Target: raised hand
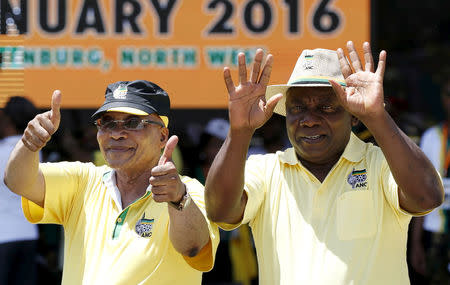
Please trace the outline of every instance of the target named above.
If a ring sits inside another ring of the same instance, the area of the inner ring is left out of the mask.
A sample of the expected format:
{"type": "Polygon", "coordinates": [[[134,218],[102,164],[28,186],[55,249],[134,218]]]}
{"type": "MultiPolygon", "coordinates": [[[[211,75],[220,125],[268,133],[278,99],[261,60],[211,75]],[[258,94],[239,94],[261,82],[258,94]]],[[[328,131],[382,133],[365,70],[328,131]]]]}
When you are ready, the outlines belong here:
{"type": "Polygon", "coordinates": [[[364,61],[364,70],[353,43],[350,40],[347,44],[347,48],[352,66],[353,70],[346,59],[342,49],[338,49],[337,52],[342,72],[347,84],[345,91],[337,82],[330,81],[344,108],[355,116],[361,120],[373,118],[384,112],[383,78],[385,69],[386,59],[386,53],[384,50],[380,52],[378,66],[374,73],[374,64],[370,46],[368,42],[363,43],[364,61]]]}
{"type": "Polygon", "coordinates": [[[261,72],[262,60],[264,55],[262,49],[258,49],[255,55],[251,73],[249,79],[247,79],[247,72],[245,55],[242,53],[238,53],[239,79],[239,85],[235,86],[232,79],[230,69],[227,67],[224,68],[224,76],[225,84],[229,94],[229,108],[230,128],[237,130],[244,129],[255,130],[264,124],[271,116],[276,103],[281,99],[282,95],[274,96],[266,102],[265,97],[266,87],[269,81],[272,68],[273,58],[271,54],[267,55],[266,61],[261,72]]]}
{"type": "Polygon", "coordinates": [[[175,165],[172,160],[172,154],[178,142],[178,136],[171,136],[167,142],[162,155],[161,156],[158,165],[151,170],[151,176],[149,180],[150,185],[152,185],[152,191],[153,197],[156,202],[177,202],[181,200],[186,191],[185,186],[181,180],[175,165]]]}
{"type": "Polygon", "coordinates": [[[51,110],[37,115],[34,119],[29,122],[26,128],[22,137],[22,141],[25,146],[30,150],[34,152],[38,151],[43,148],[50,139],[52,135],[56,132],[59,126],[60,122],[60,112],[61,98],[62,96],[60,90],[55,90],[52,95],[51,110]]]}

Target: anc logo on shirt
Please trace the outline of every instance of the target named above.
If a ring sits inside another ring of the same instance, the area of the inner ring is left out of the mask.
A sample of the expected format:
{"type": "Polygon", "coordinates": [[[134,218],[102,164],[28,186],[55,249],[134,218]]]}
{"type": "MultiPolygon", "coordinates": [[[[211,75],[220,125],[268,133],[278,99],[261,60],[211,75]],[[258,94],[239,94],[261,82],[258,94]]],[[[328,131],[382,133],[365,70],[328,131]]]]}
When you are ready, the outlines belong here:
{"type": "Polygon", "coordinates": [[[138,235],[142,237],[151,237],[152,235],[152,231],[154,220],[155,219],[145,219],[145,212],[140,220],[139,219],[135,226],[135,230],[138,235]]]}
{"type": "Polygon", "coordinates": [[[367,173],[366,169],[360,170],[355,170],[353,167],[353,171],[349,174],[347,178],[347,182],[352,186],[352,189],[359,188],[367,187],[367,173]]]}

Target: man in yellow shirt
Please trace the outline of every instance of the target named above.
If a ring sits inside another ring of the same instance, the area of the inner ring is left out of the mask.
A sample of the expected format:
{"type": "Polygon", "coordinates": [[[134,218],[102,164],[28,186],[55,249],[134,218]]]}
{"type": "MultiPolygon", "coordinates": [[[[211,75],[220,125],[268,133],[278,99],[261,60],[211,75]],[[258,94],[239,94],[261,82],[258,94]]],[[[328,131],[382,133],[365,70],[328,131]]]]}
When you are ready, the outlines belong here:
{"type": "Polygon", "coordinates": [[[229,93],[230,131],[210,170],[205,186],[205,198],[208,215],[227,230],[248,222],[252,229],[258,256],[260,284],[409,284],[406,262],[406,244],[408,224],[413,214],[425,214],[442,203],[443,187],[436,171],[422,152],[396,125],[383,106],[383,78],[387,53],[382,50],[376,72],[369,44],[364,42],[364,64],[360,60],[351,41],[347,45],[352,67],[347,60],[342,49],[335,51],[321,49],[305,50],[301,54],[287,85],[266,86],[269,80],[273,58],[269,54],[262,68],[263,51],[258,49],[248,80],[244,54],[239,54],[239,84],[235,87],[228,68],[224,68],[224,80],[229,93]],[[286,126],[289,139],[293,147],[273,154],[251,156],[246,162],[248,147],[254,131],[269,119],[273,111],[286,117],[286,126]],[[374,136],[380,148],[362,142],[350,130],[360,119],[374,136]]]}
{"type": "Polygon", "coordinates": [[[170,104],[168,94],[156,84],[144,80],[115,82],[107,86],[105,97],[105,102],[92,116],[98,129],[97,137],[101,151],[108,165],[99,167],[90,163],[68,162],[39,164],[38,151],[43,148],[58,128],[60,121],[61,94],[58,90],[53,93],[51,110],[36,116],[28,125],[22,137],[11,154],[5,173],[5,182],[12,191],[22,196],[23,211],[28,220],[34,223],[56,223],[64,226],[65,236],[63,284],[176,284],[200,284],[202,272],[212,269],[215,252],[219,240],[217,227],[208,221],[204,207],[203,188],[199,182],[188,177],[180,177],[171,158],[178,139],[175,135],[169,138],[168,119],[170,104]]]}

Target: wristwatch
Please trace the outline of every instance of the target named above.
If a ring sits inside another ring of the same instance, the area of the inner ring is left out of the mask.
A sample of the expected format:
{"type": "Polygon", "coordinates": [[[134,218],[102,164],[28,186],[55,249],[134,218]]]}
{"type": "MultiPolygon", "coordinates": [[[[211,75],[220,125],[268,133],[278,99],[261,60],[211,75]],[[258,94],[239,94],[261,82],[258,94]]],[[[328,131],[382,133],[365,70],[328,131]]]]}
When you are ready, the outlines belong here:
{"type": "Polygon", "coordinates": [[[187,207],[191,200],[191,198],[187,190],[185,194],[179,202],[169,202],[168,205],[174,208],[179,211],[181,211],[185,208],[187,207]]]}

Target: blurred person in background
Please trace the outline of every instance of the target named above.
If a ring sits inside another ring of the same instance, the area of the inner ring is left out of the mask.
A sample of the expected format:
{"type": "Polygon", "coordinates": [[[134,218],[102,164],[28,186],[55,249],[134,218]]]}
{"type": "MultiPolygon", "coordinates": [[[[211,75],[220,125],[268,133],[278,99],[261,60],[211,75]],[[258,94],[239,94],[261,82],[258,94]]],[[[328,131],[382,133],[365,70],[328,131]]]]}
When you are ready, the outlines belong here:
{"type": "Polygon", "coordinates": [[[86,162],[93,162],[97,166],[105,165],[106,163],[99,149],[97,139],[96,140],[97,132],[97,128],[92,123],[90,124],[80,125],[74,132],[69,129],[65,129],[63,133],[60,137],[61,143],[61,149],[63,153],[62,158],[68,158],[63,160],[86,162]]]}
{"type": "Polygon", "coordinates": [[[36,262],[37,254],[38,229],[36,225],[29,223],[22,214],[20,196],[10,191],[4,183],[3,179],[7,161],[10,154],[14,147],[20,139],[29,121],[37,115],[38,111],[31,101],[23,97],[17,96],[9,98],[5,106],[0,112],[0,148],[0,284],[11,285],[23,284],[28,285],[36,284],[37,280],[36,262]]]}
{"type": "MultiPolygon", "coordinates": [[[[249,285],[257,281],[257,263],[250,231],[247,225],[233,231],[228,231],[220,230],[220,237],[221,241],[217,250],[216,259],[214,267],[211,271],[204,274],[203,279],[203,284],[236,284],[249,285]]],[[[200,182],[204,184],[213,160],[220,149],[229,131],[229,124],[227,120],[220,118],[212,118],[206,125],[201,133],[198,148],[199,163],[195,169],[195,176],[200,182]]]]}
{"type": "Polygon", "coordinates": [[[284,150],[291,146],[291,145],[287,137],[284,119],[283,116],[277,114],[273,114],[273,116],[260,128],[256,130],[250,146],[248,152],[248,156],[255,154],[260,154],[273,153],[279,150],[284,150]]]}
{"type": "Polygon", "coordinates": [[[440,174],[444,181],[445,197],[444,203],[426,216],[414,218],[411,231],[411,246],[410,261],[413,269],[425,278],[420,283],[433,284],[450,284],[450,133],[450,78],[442,85],[441,95],[442,105],[447,116],[446,120],[426,130],[422,136],[420,143],[420,147],[430,160],[440,174]]]}
{"type": "Polygon", "coordinates": [[[199,142],[197,147],[198,149],[198,164],[195,170],[195,176],[198,181],[204,184],[210,168],[213,161],[215,157],[227,135],[229,128],[229,124],[227,120],[220,118],[212,118],[207,124],[204,128],[200,136],[199,142]]]}
{"type": "Polygon", "coordinates": [[[63,225],[65,234],[63,284],[169,284],[174,283],[201,284],[202,272],[210,270],[213,266],[215,253],[219,239],[217,226],[207,220],[204,205],[203,186],[194,179],[179,175],[170,157],[179,139],[175,136],[170,137],[168,128],[170,108],[169,95],[156,84],[143,80],[114,82],[106,87],[104,104],[91,116],[98,129],[97,139],[103,155],[108,165],[98,167],[91,163],[71,162],[49,163],[38,163],[37,152],[44,147],[58,129],[61,118],[61,93],[57,90],[53,93],[50,111],[38,115],[31,121],[11,153],[6,169],[4,181],[12,191],[22,196],[22,208],[27,219],[35,223],[51,223],[63,225]]]}

